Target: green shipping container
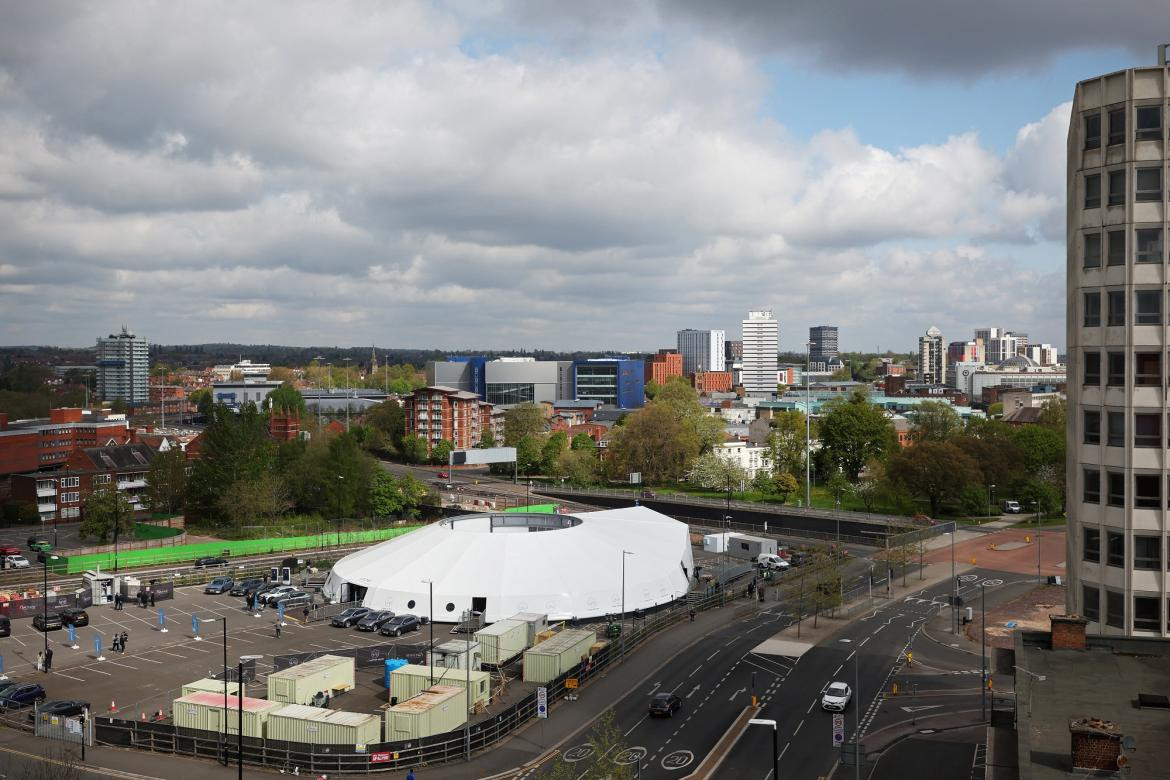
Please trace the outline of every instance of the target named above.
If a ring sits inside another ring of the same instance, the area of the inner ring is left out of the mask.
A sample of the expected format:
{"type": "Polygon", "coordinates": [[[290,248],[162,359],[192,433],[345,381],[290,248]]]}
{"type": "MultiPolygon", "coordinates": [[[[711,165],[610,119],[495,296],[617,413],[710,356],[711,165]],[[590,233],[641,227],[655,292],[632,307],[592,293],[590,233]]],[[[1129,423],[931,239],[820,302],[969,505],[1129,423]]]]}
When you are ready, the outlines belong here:
{"type": "MultiPolygon", "coordinates": [[[[224,729],[224,697],[220,694],[199,691],[174,700],[172,712],[175,726],[221,733],[224,729]]],[[[243,717],[243,735],[249,737],[262,738],[267,717],[269,713],[282,707],[282,703],[246,697],[242,699],[243,717]]],[[[228,696],[226,717],[227,731],[229,735],[239,734],[239,710],[241,703],[236,696],[228,696]]]]}
{"type": "MultiPolygon", "coordinates": [[[[183,685],[181,691],[181,696],[186,696],[195,692],[218,692],[222,698],[224,691],[224,681],[211,678],[205,678],[183,685]]],[[[239,688],[239,683],[234,681],[227,682],[227,691],[229,695],[236,695],[239,688]]]]}
{"type": "Polygon", "coordinates": [[[524,652],[523,671],[523,679],[527,682],[546,683],[558,677],[581,662],[589,654],[590,648],[596,640],[596,632],[576,629],[568,629],[524,652]]]}
{"type": "Polygon", "coordinates": [[[268,700],[289,704],[310,705],[316,693],[327,693],[331,695],[354,689],[355,685],[355,662],[353,658],[330,655],[324,655],[290,668],[269,674],[267,678],[268,700]]]}
{"type": "Polygon", "coordinates": [[[300,743],[334,745],[365,745],[381,741],[382,720],[378,715],[365,713],[354,713],[301,705],[292,704],[273,711],[267,715],[266,738],[300,743]]]}
{"type": "MultiPolygon", "coordinates": [[[[462,689],[466,686],[466,678],[469,673],[472,690],[471,699],[471,710],[478,705],[486,706],[490,700],[491,674],[481,671],[433,667],[433,685],[456,686],[462,689]]],[[[402,703],[416,696],[424,690],[432,686],[432,670],[428,666],[408,664],[391,671],[390,697],[398,703],[402,703]]]]}
{"type": "Polygon", "coordinates": [[[414,697],[386,710],[385,719],[385,741],[390,742],[412,740],[453,731],[463,726],[467,719],[464,690],[460,687],[448,685],[437,685],[423,691],[414,697]]]}
{"type": "Polygon", "coordinates": [[[529,646],[529,626],[527,622],[511,619],[505,619],[486,627],[475,633],[475,638],[482,646],[482,664],[502,665],[519,655],[529,646]]]}

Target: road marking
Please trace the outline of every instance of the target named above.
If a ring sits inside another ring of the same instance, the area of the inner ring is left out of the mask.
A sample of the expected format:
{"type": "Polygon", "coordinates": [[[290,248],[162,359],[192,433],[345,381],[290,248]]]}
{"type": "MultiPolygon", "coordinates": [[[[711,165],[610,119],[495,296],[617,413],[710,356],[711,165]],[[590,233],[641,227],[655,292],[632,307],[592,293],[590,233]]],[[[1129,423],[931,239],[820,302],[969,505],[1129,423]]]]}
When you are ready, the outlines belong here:
{"type": "Polygon", "coordinates": [[[816,701],[815,698],[806,711],[806,714],[810,714],[812,710],[816,705],[816,701]]]}
{"type": "Polygon", "coordinates": [[[906,712],[912,713],[941,707],[945,705],[921,705],[919,706],[902,706],[900,709],[906,712]]]}
{"type": "Polygon", "coordinates": [[[802,719],[796,728],[793,733],[794,735],[798,734],[805,721],[802,719]]]}
{"type": "MultiPolygon", "coordinates": [[[[702,665],[701,665],[695,669],[688,677],[693,677],[696,673],[700,671],[702,667],[702,665]]],[[[724,680],[726,677],[726,675],[724,675],[724,680]]]]}
{"type": "Polygon", "coordinates": [[[865,639],[861,641],[858,645],[859,647],[863,646],[869,641],[870,637],[866,637],[865,639]]]}
{"type": "Polygon", "coordinates": [[[833,674],[833,676],[835,676],[840,673],[841,669],[843,668],[843,664],[839,665],[833,674]]]}
{"type": "Polygon", "coordinates": [[[708,657],[707,660],[709,661],[716,657],[718,655],[719,651],[717,650],[708,657]]]}
{"type": "Polygon", "coordinates": [[[689,699],[696,692],[700,690],[700,685],[696,684],[692,690],[683,698],[689,699]]]}
{"type": "Polygon", "coordinates": [[[86,682],[82,678],[78,678],[58,671],[54,671],[53,674],[54,674],[81,682],[86,682]]]}
{"type": "Polygon", "coordinates": [[[789,743],[786,743],[782,751],[780,752],[779,757],[783,759],[783,757],[790,745],[790,741],[789,743]]]}
{"type": "Polygon", "coordinates": [[[641,719],[636,722],[629,730],[625,732],[624,736],[628,737],[640,724],[648,718],[648,713],[647,715],[643,715],[641,719]]]}
{"type": "Polygon", "coordinates": [[[746,693],[747,688],[740,688],[732,693],[728,700],[730,702],[734,700],[738,694],[742,693],[746,693]]]}
{"type": "Polygon", "coordinates": [[[850,660],[855,656],[857,651],[853,650],[846,659],[846,661],[850,660]]]}
{"type": "Polygon", "coordinates": [[[661,687],[661,682],[656,682],[652,688],[650,690],[647,695],[653,695],[656,690],[660,687],[661,687]]]}
{"type": "Polygon", "coordinates": [[[84,667],[85,671],[89,672],[93,672],[105,675],[106,676],[112,676],[112,674],[100,670],[95,668],[84,667]]]}

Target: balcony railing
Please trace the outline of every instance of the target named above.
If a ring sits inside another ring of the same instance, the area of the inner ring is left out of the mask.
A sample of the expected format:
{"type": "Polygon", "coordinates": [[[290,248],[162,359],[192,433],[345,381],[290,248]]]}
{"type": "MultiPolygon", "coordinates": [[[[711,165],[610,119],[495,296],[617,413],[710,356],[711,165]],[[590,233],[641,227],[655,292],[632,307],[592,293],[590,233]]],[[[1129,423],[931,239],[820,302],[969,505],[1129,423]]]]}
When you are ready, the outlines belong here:
{"type": "Polygon", "coordinates": [[[37,498],[46,497],[55,497],[56,493],[56,486],[50,483],[48,486],[43,487],[40,485],[37,486],[37,498]]]}
{"type": "Polygon", "coordinates": [[[119,490],[139,489],[146,487],[146,481],[143,479],[120,481],[116,484],[119,490]]]}

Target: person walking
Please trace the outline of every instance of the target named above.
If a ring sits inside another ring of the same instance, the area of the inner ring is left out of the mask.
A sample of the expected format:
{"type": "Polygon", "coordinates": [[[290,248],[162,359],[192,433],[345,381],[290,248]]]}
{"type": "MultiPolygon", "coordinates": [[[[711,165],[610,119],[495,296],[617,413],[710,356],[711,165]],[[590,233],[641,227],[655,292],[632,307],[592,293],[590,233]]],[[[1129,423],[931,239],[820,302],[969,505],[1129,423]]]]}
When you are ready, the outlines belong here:
{"type": "Polygon", "coordinates": [[[115,634],[111,642],[111,648],[114,652],[118,652],[119,645],[120,641],[120,634],[115,634]]]}
{"type": "Polygon", "coordinates": [[[114,609],[117,611],[122,609],[122,597],[120,593],[116,593],[114,597],[114,609]]]}
{"type": "Polygon", "coordinates": [[[152,588],[149,592],[149,606],[153,609],[155,606],[156,598],[155,593],[152,588]]]}
{"type": "Polygon", "coordinates": [[[413,769],[409,769],[407,775],[406,780],[416,780],[415,775],[413,771],[413,769]]]}
{"type": "Polygon", "coordinates": [[[125,653],[127,643],[128,639],[128,632],[123,631],[120,638],[120,652],[125,653]]]}
{"type": "Polygon", "coordinates": [[[281,624],[279,620],[275,624],[275,637],[280,640],[281,634],[281,624]]]}
{"type": "Polygon", "coordinates": [[[690,622],[694,622],[695,618],[695,611],[693,607],[689,609],[689,616],[690,622]]]}
{"type": "Polygon", "coordinates": [[[51,670],[53,655],[53,651],[51,646],[44,651],[44,666],[43,670],[46,674],[51,670]]]}
{"type": "Polygon", "coordinates": [[[43,651],[38,651],[35,664],[36,671],[43,671],[44,663],[44,655],[43,651]]]}

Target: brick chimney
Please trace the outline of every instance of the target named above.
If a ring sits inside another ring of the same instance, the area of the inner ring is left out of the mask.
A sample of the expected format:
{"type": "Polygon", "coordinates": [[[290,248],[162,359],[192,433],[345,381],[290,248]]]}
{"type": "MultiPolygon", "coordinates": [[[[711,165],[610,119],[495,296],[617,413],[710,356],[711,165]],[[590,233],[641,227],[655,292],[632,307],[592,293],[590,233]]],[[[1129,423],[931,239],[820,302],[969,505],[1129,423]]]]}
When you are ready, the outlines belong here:
{"type": "Polygon", "coordinates": [[[1051,634],[1051,650],[1076,650],[1083,651],[1086,647],[1086,626],[1088,621],[1078,615],[1059,615],[1051,614],[1050,618],[1051,634]]]}
{"type": "Polygon", "coordinates": [[[1117,761],[1121,751],[1121,732],[1114,722],[1091,718],[1070,721],[1069,728],[1071,739],[1072,762],[1074,769],[1104,770],[1114,772],[1118,769],[1117,761]]]}

